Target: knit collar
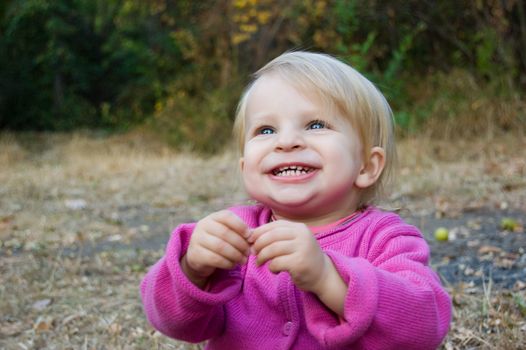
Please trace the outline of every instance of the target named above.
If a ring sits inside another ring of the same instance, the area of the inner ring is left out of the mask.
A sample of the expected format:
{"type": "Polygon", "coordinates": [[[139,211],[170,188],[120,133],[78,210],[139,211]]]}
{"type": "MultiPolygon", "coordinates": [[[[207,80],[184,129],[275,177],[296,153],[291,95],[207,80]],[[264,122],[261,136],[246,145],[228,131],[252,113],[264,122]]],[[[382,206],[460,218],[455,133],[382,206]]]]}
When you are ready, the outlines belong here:
{"type": "MultiPolygon", "coordinates": [[[[319,226],[309,226],[309,229],[315,234],[317,234],[321,232],[325,232],[333,229],[339,226],[342,226],[347,224],[354,220],[364,211],[363,209],[359,209],[351,214],[334,222],[327,224],[319,226]]],[[[272,212],[270,219],[270,221],[275,221],[277,220],[273,213],[272,212]]]]}

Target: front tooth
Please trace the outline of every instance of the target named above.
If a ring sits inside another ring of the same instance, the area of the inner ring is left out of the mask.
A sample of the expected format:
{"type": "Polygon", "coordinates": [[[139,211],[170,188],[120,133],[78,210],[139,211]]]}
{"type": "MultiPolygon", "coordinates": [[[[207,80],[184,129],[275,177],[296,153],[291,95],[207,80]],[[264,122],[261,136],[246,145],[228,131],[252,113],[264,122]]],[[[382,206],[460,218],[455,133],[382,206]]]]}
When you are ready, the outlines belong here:
{"type": "Polygon", "coordinates": [[[311,173],[312,169],[313,168],[296,165],[290,165],[292,166],[287,166],[281,167],[275,170],[274,170],[273,174],[277,176],[296,176],[311,173]]]}

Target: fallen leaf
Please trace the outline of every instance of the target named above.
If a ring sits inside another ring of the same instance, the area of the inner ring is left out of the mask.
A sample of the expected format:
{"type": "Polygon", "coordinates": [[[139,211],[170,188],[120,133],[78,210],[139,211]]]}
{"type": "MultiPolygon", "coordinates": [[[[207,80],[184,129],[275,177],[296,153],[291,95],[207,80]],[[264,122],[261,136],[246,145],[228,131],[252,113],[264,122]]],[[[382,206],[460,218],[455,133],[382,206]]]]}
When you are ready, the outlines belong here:
{"type": "Polygon", "coordinates": [[[15,322],[10,322],[0,323],[0,338],[2,338],[2,336],[6,336],[11,337],[9,336],[14,336],[20,333],[24,330],[24,325],[22,322],[18,321],[13,321],[15,322]]]}
{"type": "Polygon", "coordinates": [[[42,299],[33,303],[32,308],[37,311],[41,311],[43,310],[51,304],[52,300],[50,299],[42,299]]]}
{"type": "Polygon", "coordinates": [[[485,245],[481,247],[480,247],[478,251],[478,254],[482,254],[480,255],[491,253],[501,253],[502,251],[502,249],[498,247],[489,245],[485,245]]]}
{"type": "Polygon", "coordinates": [[[14,215],[9,215],[0,218],[0,231],[8,229],[11,225],[14,218],[14,215]]]}
{"type": "Polygon", "coordinates": [[[115,242],[120,241],[122,240],[122,236],[119,234],[114,234],[116,235],[112,235],[108,237],[107,241],[111,242],[115,242]]]}
{"type": "Polygon", "coordinates": [[[71,322],[72,321],[78,318],[81,318],[85,316],[87,314],[84,312],[80,312],[82,313],[76,313],[68,316],[62,320],[62,326],[64,326],[71,322]]]}
{"type": "Polygon", "coordinates": [[[65,200],[65,206],[69,209],[76,210],[80,210],[86,208],[87,204],[87,203],[85,200],[81,199],[68,199],[70,200],[65,200]]]}
{"type": "Polygon", "coordinates": [[[513,289],[516,290],[521,290],[526,289],[526,283],[519,280],[518,279],[514,285],[513,289]]]}
{"type": "Polygon", "coordinates": [[[495,262],[495,266],[506,269],[508,269],[512,268],[515,264],[515,260],[511,259],[507,259],[505,258],[503,259],[499,259],[495,262]]]}
{"type": "Polygon", "coordinates": [[[36,321],[33,328],[38,332],[50,331],[53,325],[53,319],[49,316],[40,316],[36,321]]]}
{"type": "Polygon", "coordinates": [[[112,323],[108,328],[109,333],[113,335],[117,335],[121,333],[122,329],[122,326],[120,324],[116,323],[112,323]]]}

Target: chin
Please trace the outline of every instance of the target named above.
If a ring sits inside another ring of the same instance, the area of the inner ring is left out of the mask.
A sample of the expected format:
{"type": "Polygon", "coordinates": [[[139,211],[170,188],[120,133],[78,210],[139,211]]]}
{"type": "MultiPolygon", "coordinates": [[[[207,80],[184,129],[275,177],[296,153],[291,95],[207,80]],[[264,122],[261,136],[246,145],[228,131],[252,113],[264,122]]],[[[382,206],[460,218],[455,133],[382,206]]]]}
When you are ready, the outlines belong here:
{"type": "Polygon", "coordinates": [[[306,200],[308,201],[292,201],[275,201],[264,203],[265,204],[274,210],[279,212],[283,215],[294,217],[309,217],[319,211],[319,206],[313,205],[312,201],[306,200]]]}

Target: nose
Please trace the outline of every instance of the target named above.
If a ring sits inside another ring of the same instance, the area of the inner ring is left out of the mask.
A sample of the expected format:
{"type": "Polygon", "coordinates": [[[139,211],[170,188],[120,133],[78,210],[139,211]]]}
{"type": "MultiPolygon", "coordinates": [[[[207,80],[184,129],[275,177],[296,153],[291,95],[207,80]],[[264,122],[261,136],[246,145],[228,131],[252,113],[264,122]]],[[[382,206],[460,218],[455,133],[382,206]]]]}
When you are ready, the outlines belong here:
{"type": "Polygon", "coordinates": [[[276,151],[285,151],[285,152],[302,149],[305,147],[305,141],[303,137],[302,133],[296,130],[292,130],[283,130],[279,135],[277,139],[276,146],[276,151]]]}

